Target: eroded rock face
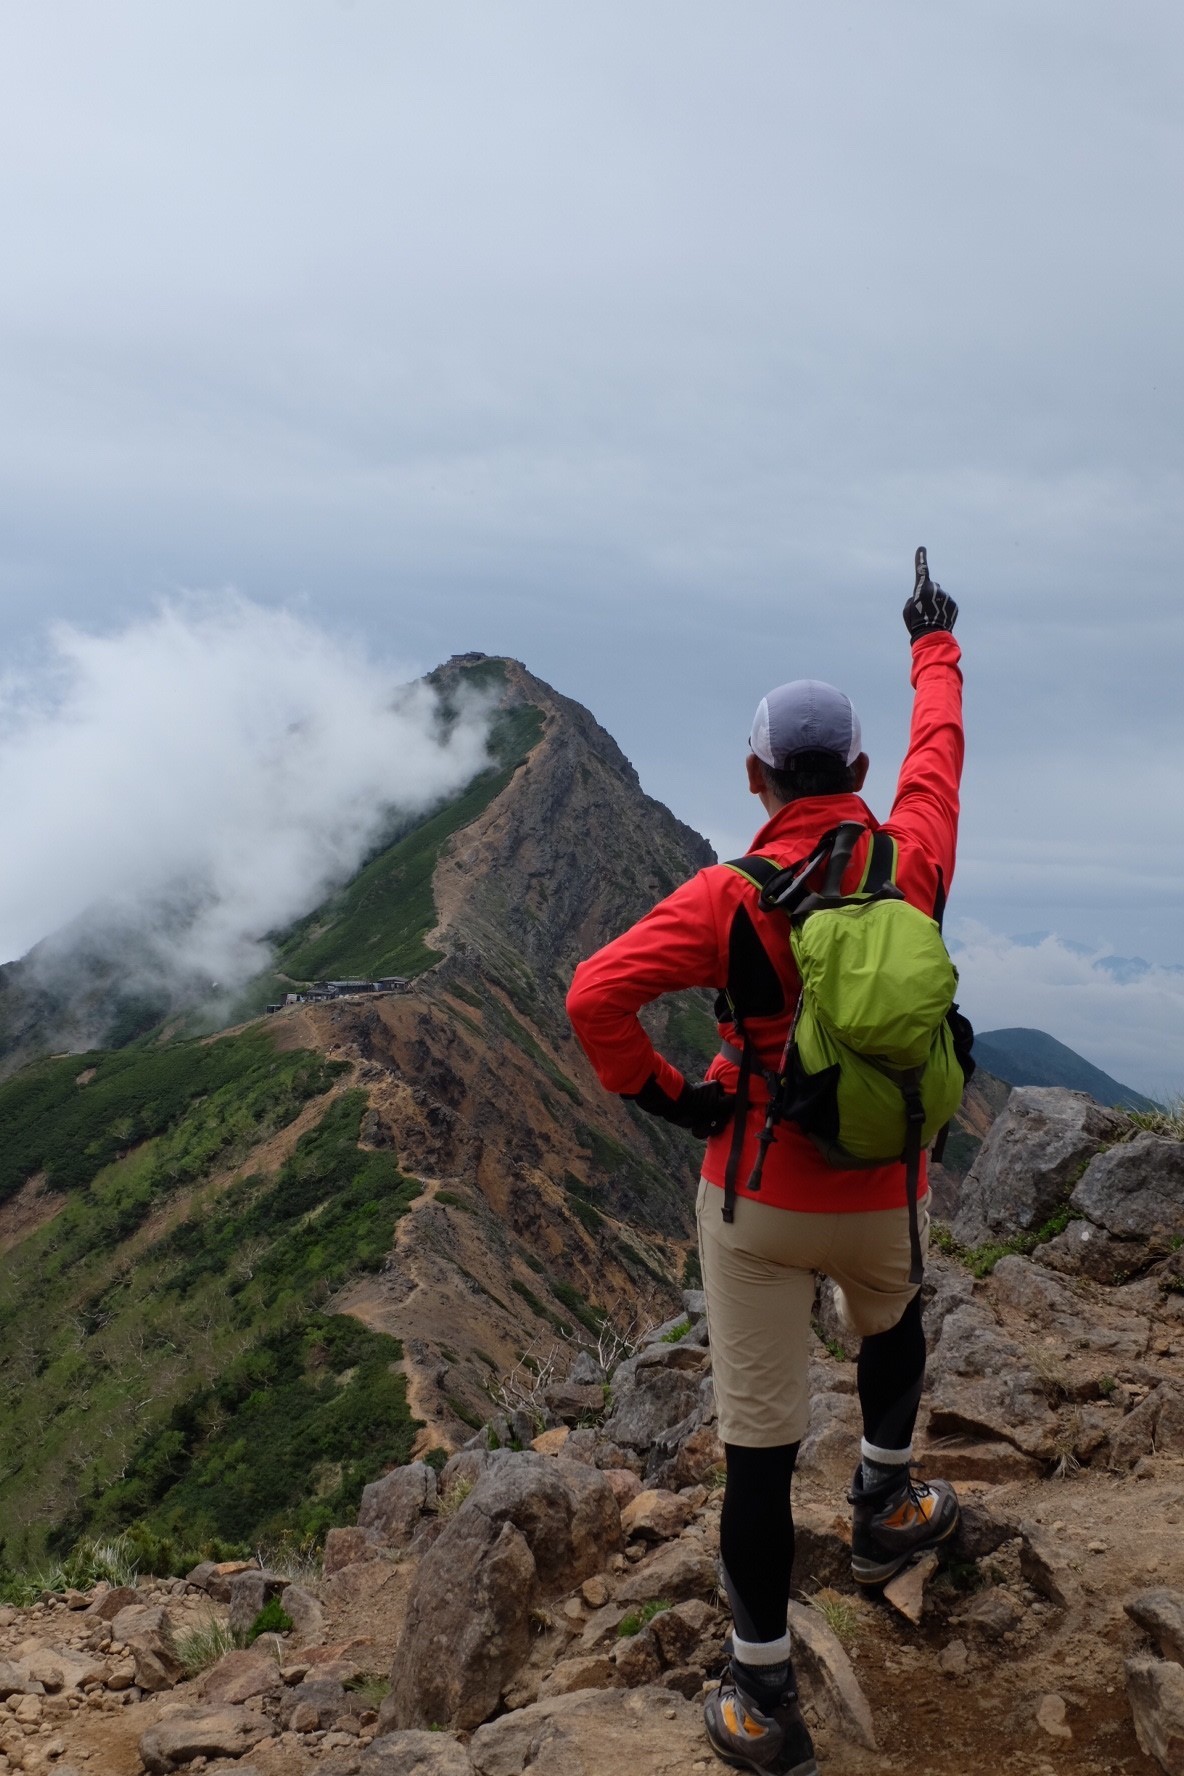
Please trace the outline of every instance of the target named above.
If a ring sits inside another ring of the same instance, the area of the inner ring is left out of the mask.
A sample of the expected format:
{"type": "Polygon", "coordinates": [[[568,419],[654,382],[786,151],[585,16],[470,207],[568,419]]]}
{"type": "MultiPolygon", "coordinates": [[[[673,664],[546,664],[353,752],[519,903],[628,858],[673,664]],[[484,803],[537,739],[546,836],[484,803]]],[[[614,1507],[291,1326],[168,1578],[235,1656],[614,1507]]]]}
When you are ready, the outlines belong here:
{"type": "Polygon", "coordinates": [[[1102,1109],[1088,1095],[1059,1088],[1025,1087],[1014,1089],[986,1138],[975,1163],[963,1183],[960,1206],[952,1231],[963,1245],[976,1246],[1002,1234],[1037,1228],[1061,1208],[1084,1168],[1108,1141],[1116,1140],[1126,1126],[1118,1114],[1102,1109]]]}
{"type": "Polygon", "coordinates": [[[620,1512],[611,1486],[598,1470],[529,1452],[479,1465],[474,1489],[421,1561],[411,1593],[402,1636],[394,1658],[391,1690],[383,1709],[383,1725],[404,1728],[444,1725],[469,1729],[486,1720],[530,1652],[530,1613],[541,1599],[570,1588],[598,1572],[621,1543],[620,1512]]]}
{"type": "Polygon", "coordinates": [[[1072,1193],[1072,1207],[1119,1240],[1140,1241],[1166,1251],[1172,1240],[1184,1237],[1184,1143],[1145,1132],[1093,1158],[1072,1193]]]}

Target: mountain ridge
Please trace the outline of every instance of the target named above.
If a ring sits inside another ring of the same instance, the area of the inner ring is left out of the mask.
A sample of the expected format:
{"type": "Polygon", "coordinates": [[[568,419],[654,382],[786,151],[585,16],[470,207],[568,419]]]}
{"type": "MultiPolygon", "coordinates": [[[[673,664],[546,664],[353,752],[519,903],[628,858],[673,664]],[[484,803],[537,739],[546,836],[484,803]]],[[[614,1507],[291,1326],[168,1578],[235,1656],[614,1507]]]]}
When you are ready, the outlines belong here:
{"type": "Polygon", "coordinates": [[[1151,1110],[1157,1107],[1153,1100],[1120,1082],[1045,1031],[1026,1027],[1014,1027],[975,1033],[975,1056],[992,1074],[1013,1086],[1053,1086],[1084,1091],[1104,1106],[1120,1105],[1130,1109],[1151,1110]]]}

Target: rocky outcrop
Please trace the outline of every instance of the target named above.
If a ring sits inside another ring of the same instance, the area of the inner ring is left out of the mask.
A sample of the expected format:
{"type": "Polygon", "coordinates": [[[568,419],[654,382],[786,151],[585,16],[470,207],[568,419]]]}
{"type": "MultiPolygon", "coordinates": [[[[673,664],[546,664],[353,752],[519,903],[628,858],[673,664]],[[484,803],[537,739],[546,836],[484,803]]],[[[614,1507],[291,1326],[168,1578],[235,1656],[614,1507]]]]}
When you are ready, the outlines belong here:
{"type": "Polygon", "coordinates": [[[529,1654],[532,1613],[547,1597],[596,1573],[621,1542],[620,1513],[611,1486],[595,1468],[529,1453],[498,1452],[485,1458],[471,1492],[421,1562],[410,1598],[404,1629],[394,1661],[383,1721],[395,1727],[475,1726],[486,1720],[529,1654]]]}
{"type": "Polygon", "coordinates": [[[1184,1239],[1184,1143],[1149,1133],[1140,1133],[1122,1145],[1096,1155],[1087,1166],[1070,1199],[1074,1209],[1117,1240],[1141,1242],[1151,1256],[1170,1250],[1184,1239]]]}
{"type": "Polygon", "coordinates": [[[1103,1109],[1083,1093],[1054,1088],[1024,1087],[1014,1089],[987,1135],[980,1152],[962,1186],[958,1213],[953,1225],[954,1237],[965,1246],[977,1246],[997,1237],[1038,1228],[1064,1206],[1087,1164],[1107,1142],[1115,1141],[1129,1126],[1119,1114],[1103,1109]]]}

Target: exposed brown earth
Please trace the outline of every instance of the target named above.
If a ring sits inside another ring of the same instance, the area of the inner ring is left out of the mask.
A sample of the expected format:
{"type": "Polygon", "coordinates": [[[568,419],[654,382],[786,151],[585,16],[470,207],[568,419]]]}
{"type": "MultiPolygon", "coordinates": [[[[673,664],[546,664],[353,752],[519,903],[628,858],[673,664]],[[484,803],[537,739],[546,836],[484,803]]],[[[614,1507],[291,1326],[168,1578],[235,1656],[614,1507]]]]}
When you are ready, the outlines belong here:
{"type": "Polygon", "coordinates": [[[31,1234],[49,1223],[65,1207],[66,1197],[47,1188],[45,1172],[40,1172],[26,1180],[19,1190],[0,1205],[0,1254],[12,1250],[31,1234]]]}

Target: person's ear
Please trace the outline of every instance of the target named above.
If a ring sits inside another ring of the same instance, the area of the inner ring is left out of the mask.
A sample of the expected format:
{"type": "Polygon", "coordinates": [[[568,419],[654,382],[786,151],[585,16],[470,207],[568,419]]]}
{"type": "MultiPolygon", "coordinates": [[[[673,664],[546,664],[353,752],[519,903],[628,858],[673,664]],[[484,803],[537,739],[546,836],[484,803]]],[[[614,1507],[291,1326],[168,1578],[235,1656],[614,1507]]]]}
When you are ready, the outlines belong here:
{"type": "Polygon", "coordinates": [[[767,787],[764,776],[761,761],[750,751],[746,760],[747,777],[749,790],[752,795],[760,796],[765,792],[767,787]]]}
{"type": "Polygon", "coordinates": [[[862,789],[870,767],[870,760],[867,754],[861,752],[853,762],[852,769],[854,775],[853,792],[857,792],[862,789]]]}

